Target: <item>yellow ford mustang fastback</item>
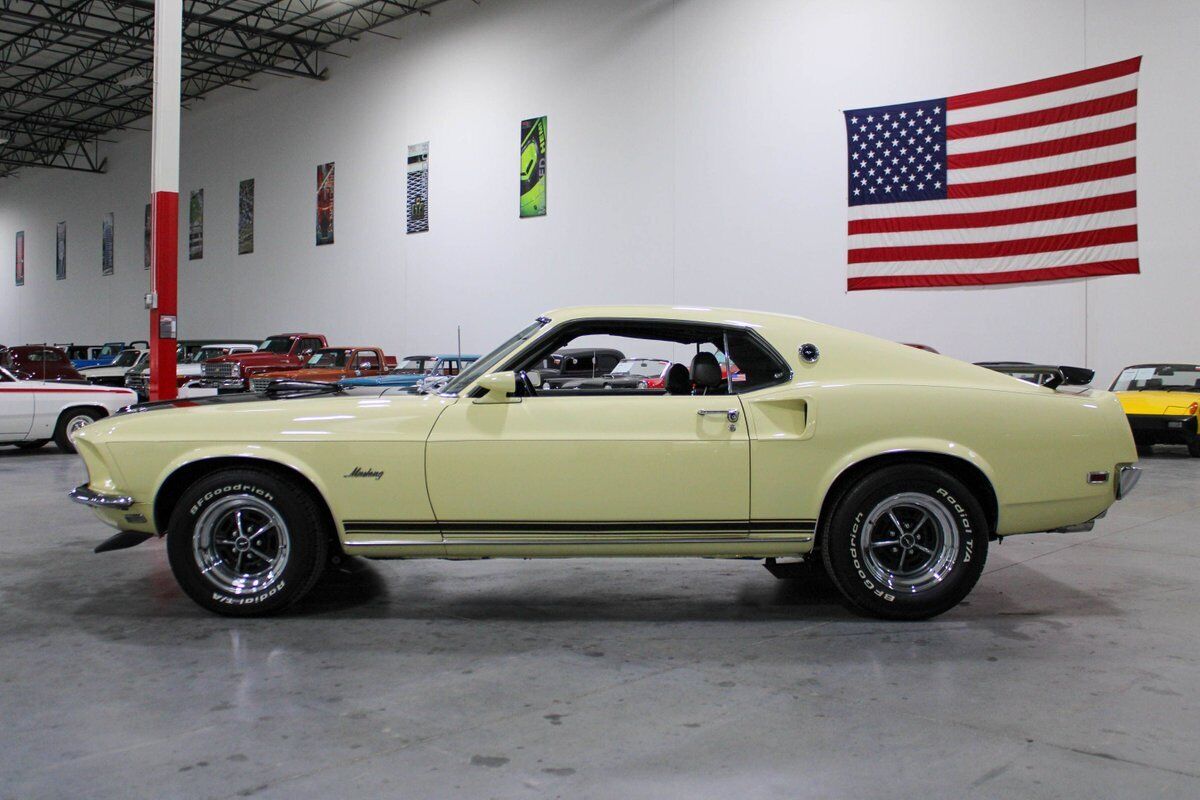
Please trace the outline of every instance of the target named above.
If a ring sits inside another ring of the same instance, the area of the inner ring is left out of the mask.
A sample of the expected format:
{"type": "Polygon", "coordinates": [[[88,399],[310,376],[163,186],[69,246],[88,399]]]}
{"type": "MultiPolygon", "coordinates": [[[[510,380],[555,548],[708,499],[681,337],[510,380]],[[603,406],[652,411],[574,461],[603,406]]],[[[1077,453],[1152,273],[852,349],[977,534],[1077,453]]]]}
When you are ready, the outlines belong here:
{"type": "Polygon", "coordinates": [[[75,436],[90,479],[71,494],[121,531],[97,550],[117,549],[164,534],[171,566],[184,591],[205,608],[234,616],[282,610],[309,591],[330,557],[435,558],[614,556],[804,557],[819,560],[852,607],[884,618],[923,619],[955,606],[980,576],[990,540],[1016,533],[1085,529],[1134,486],[1139,472],[1129,427],[1116,397],[1106,392],[1062,393],[928,352],[794,317],[723,309],[618,306],[564,309],[541,317],[449,382],[440,394],[351,396],[339,392],[269,400],[249,396],[151,405],[89,425],[75,436]],[[536,367],[568,346],[671,361],[662,389],[604,388],[598,380],[570,390],[543,383],[536,367]]]}
{"type": "Polygon", "coordinates": [[[1144,364],[1128,367],[1121,372],[1110,389],[1115,392],[1127,415],[1137,446],[1148,448],[1158,444],[1186,445],[1191,456],[1200,458],[1200,436],[1197,431],[1200,420],[1200,365],[1188,364],[1144,364]]]}

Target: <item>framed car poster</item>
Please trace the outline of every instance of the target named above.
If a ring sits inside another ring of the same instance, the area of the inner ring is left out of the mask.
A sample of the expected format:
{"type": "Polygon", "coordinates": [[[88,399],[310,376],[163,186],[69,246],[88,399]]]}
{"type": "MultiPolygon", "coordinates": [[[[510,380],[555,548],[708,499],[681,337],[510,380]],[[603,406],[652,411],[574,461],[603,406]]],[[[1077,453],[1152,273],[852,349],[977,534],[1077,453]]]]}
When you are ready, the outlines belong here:
{"type": "Polygon", "coordinates": [[[238,199],[238,254],[252,254],[254,250],[254,209],[255,179],[247,179],[239,182],[238,199]]]}
{"type": "Polygon", "coordinates": [[[147,203],[144,210],[144,269],[149,271],[151,264],[151,204],[147,203]]]}
{"type": "Polygon", "coordinates": [[[189,260],[198,260],[203,258],[204,199],[204,190],[202,189],[192,190],[190,194],[189,211],[188,242],[189,260]]]}
{"type": "Polygon", "coordinates": [[[66,237],[67,229],[67,225],[66,221],[61,221],[57,224],[56,231],[56,280],[65,280],[67,267],[67,242],[66,237]]]}
{"type": "Polygon", "coordinates": [[[329,162],[317,166],[317,185],[316,228],[315,245],[320,246],[334,243],[334,214],[335,162],[329,162]]]}
{"type": "Polygon", "coordinates": [[[523,120],[521,125],[520,176],[520,218],[546,216],[547,116],[523,120]]]}
{"type": "Polygon", "coordinates": [[[408,146],[406,186],[407,223],[406,233],[410,234],[429,231],[428,200],[428,164],[429,142],[408,146]]]}
{"type": "Polygon", "coordinates": [[[25,281],[25,231],[17,231],[15,235],[15,285],[19,287],[24,285],[25,281]]]}
{"type": "Polygon", "coordinates": [[[102,219],[102,275],[109,276],[114,274],[114,212],[108,212],[102,219]]]}

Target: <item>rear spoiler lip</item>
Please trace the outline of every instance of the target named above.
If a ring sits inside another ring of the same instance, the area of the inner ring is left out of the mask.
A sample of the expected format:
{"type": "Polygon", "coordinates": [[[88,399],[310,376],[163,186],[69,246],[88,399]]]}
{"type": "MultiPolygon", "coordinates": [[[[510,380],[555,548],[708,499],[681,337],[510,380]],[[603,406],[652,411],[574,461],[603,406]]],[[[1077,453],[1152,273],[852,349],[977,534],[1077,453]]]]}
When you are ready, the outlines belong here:
{"type": "Polygon", "coordinates": [[[1030,373],[1045,377],[1031,383],[1053,389],[1063,386],[1089,386],[1095,378],[1095,371],[1084,367],[1064,365],[1044,365],[1016,362],[981,362],[976,365],[998,372],[1016,377],[1016,373],[1030,373]]]}

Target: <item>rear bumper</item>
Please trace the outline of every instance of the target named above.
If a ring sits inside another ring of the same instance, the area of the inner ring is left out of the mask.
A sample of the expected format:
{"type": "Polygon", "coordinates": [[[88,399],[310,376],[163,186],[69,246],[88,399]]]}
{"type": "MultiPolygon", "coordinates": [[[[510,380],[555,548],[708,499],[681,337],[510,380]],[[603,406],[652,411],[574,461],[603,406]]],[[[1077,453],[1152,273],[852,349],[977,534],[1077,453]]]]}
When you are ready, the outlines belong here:
{"type": "Polygon", "coordinates": [[[132,497],[121,495],[100,493],[91,489],[85,484],[77,487],[69,493],[70,500],[93,508],[127,510],[132,507],[134,501],[132,497]]]}
{"type": "Polygon", "coordinates": [[[1140,445],[1167,444],[1190,444],[1198,439],[1197,420],[1196,415],[1147,415],[1129,414],[1127,418],[1136,443],[1140,445]]]}
{"type": "Polygon", "coordinates": [[[1142,470],[1138,467],[1131,465],[1124,465],[1117,468],[1117,474],[1115,484],[1116,499],[1120,500],[1127,496],[1134,488],[1141,478],[1142,470]]]}

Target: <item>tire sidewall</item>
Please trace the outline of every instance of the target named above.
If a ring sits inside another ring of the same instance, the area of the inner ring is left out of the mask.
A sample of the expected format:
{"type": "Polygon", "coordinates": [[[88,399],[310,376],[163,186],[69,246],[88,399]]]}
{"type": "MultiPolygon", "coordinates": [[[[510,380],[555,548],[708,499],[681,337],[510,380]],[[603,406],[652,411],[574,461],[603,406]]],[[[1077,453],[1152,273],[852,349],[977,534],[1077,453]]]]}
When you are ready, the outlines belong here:
{"type": "Polygon", "coordinates": [[[837,586],[853,605],[876,616],[900,619],[919,619],[931,617],[950,609],[967,595],[981,574],[986,557],[989,534],[983,512],[977,500],[963,484],[942,470],[924,465],[897,465],[869,475],[843,497],[831,518],[824,549],[827,570],[837,586]],[[916,593],[891,588],[876,579],[865,564],[862,537],[868,514],[884,499],[903,492],[916,492],[931,498],[948,511],[957,528],[958,547],[948,572],[939,584],[916,593]]]}
{"type": "Polygon", "coordinates": [[[56,427],[54,439],[56,445],[63,453],[75,453],[76,449],[70,438],[69,429],[74,420],[82,416],[89,418],[91,424],[101,419],[104,415],[91,408],[72,408],[63,412],[56,427]]]}
{"type": "Polygon", "coordinates": [[[167,539],[168,558],[173,572],[182,589],[197,603],[214,612],[231,616],[250,616],[274,613],[286,608],[308,591],[324,564],[326,553],[324,532],[304,495],[286,482],[268,473],[251,470],[228,470],[201,479],[186,490],[177,503],[169,524],[167,539]],[[233,594],[204,577],[194,555],[193,545],[197,524],[206,509],[218,500],[240,494],[249,495],[272,506],[281,515],[288,530],[288,559],[278,579],[257,591],[233,594]]]}

